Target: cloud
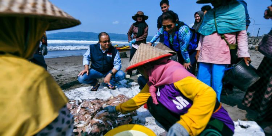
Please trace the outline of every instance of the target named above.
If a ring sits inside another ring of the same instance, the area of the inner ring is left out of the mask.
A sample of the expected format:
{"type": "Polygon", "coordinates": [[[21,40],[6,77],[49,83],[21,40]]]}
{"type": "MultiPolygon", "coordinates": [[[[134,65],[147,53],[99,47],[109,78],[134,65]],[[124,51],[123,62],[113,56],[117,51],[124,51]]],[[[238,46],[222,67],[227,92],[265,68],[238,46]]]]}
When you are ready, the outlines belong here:
{"type": "Polygon", "coordinates": [[[119,21],[115,21],[113,22],[111,23],[113,24],[119,24],[119,21]]]}

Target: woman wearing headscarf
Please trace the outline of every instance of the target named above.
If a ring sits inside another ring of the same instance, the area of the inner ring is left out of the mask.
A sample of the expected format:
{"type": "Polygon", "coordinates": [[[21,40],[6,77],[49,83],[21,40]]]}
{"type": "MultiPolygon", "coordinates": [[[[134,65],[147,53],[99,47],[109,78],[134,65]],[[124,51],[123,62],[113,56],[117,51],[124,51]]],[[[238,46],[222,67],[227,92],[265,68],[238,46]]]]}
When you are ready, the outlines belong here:
{"type": "Polygon", "coordinates": [[[204,15],[204,12],[200,11],[196,11],[198,12],[195,12],[194,16],[195,20],[194,25],[191,27],[197,32],[198,31],[202,23],[204,15]]]}
{"type": "Polygon", "coordinates": [[[80,24],[80,22],[55,6],[47,0],[38,0],[34,2],[29,0],[20,1],[22,0],[0,0],[0,38],[0,74],[1,78],[0,87],[0,110],[1,108],[0,117],[0,134],[4,136],[31,135],[72,135],[73,125],[73,119],[66,106],[68,100],[67,98],[53,78],[45,69],[35,64],[28,61],[31,58],[38,47],[40,40],[46,30],[53,30],[71,27],[80,24]],[[43,9],[44,5],[50,5],[50,7],[45,10],[43,9]]]}
{"type": "Polygon", "coordinates": [[[127,101],[116,106],[110,106],[103,108],[109,112],[117,112],[126,113],[134,111],[146,103],[149,111],[152,115],[168,132],[167,136],[181,136],[198,135],[229,136],[233,135],[234,129],[234,125],[226,110],[222,106],[216,99],[216,94],[213,89],[197,79],[183,67],[180,63],[170,60],[169,58],[172,54],[158,48],[146,45],[141,45],[136,52],[127,70],[129,70],[137,68],[144,77],[149,81],[144,87],[135,97],[127,101]],[[154,97],[151,95],[150,88],[158,88],[155,97],[158,101],[158,105],[154,103],[154,97]]]}
{"type": "MultiPolygon", "coordinates": [[[[148,19],[148,16],[144,15],[145,14],[141,11],[139,11],[131,18],[136,22],[132,24],[127,34],[128,38],[128,41],[131,47],[130,52],[130,60],[131,60],[134,54],[138,48],[141,43],[146,43],[146,39],[148,34],[148,26],[146,22],[144,21],[148,19]],[[133,38],[132,36],[133,34],[133,38]]],[[[127,74],[131,76],[132,75],[132,71],[128,71],[127,74]]]]}
{"type": "MultiPolygon", "coordinates": [[[[264,37],[260,44],[263,44],[271,49],[267,48],[264,50],[267,52],[263,52],[259,44],[259,51],[264,54],[264,58],[263,59],[257,70],[258,73],[261,77],[257,82],[250,87],[248,89],[244,97],[243,101],[243,105],[252,109],[258,113],[256,119],[256,120],[261,122],[262,121],[271,120],[272,118],[272,67],[272,28],[269,33],[265,36],[264,37]]],[[[264,18],[268,19],[272,19],[272,4],[271,7],[270,5],[266,11],[265,10],[264,18]]],[[[266,133],[272,134],[272,126],[270,126],[264,129],[266,133]]]]}
{"type": "Polygon", "coordinates": [[[250,60],[250,56],[248,51],[248,47],[246,27],[246,22],[245,11],[244,6],[235,0],[197,0],[197,3],[210,3],[215,7],[206,13],[201,26],[198,31],[201,35],[199,44],[197,50],[199,50],[198,63],[199,61],[198,79],[203,82],[210,86],[216,91],[219,102],[222,89],[222,81],[226,67],[233,62],[235,62],[235,58],[243,58],[246,64],[249,65],[250,60]],[[234,52],[232,54],[230,49],[234,52]]]}

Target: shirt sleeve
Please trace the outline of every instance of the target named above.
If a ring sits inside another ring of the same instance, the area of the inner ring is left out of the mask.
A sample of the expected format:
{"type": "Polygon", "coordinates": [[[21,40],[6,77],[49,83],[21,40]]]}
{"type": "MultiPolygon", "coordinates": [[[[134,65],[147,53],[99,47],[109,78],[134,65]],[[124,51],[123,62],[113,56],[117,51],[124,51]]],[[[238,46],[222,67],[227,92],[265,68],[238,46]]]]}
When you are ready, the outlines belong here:
{"type": "Polygon", "coordinates": [[[140,107],[147,102],[147,101],[150,96],[149,90],[149,86],[146,84],[144,88],[135,96],[127,101],[116,106],[116,110],[122,113],[127,113],[133,111],[134,111],[140,107]]]}
{"type": "Polygon", "coordinates": [[[155,43],[160,36],[161,35],[163,34],[163,28],[160,28],[155,35],[151,40],[150,43],[153,43],[151,44],[155,43]]]}
{"type": "Polygon", "coordinates": [[[200,35],[199,39],[198,46],[196,49],[196,50],[200,50],[202,45],[203,39],[203,35],[200,35]]]}
{"type": "MultiPolygon", "coordinates": [[[[89,65],[90,63],[90,47],[89,47],[85,54],[83,56],[83,67],[85,65],[89,65]]],[[[91,46],[91,45],[90,44],[90,46],[91,46]]]]}
{"type": "Polygon", "coordinates": [[[247,31],[245,30],[238,32],[237,37],[238,49],[237,53],[239,58],[244,57],[250,57],[250,55],[248,51],[248,42],[247,31]]]}
{"type": "Polygon", "coordinates": [[[188,53],[187,48],[189,44],[191,38],[191,34],[190,29],[188,26],[184,25],[180,27],[178,37],[180,44],[180,46],[181,54],[184,59],[185,63],[190,63],[190,59],[189,52],[188,53]]]}
{"type": "Polygon", "coordinates": [[[193,101],[193,103],[187,113],[180,116],[180,120],[177,123],[181,124],[189,133],[191,135],[198,135],[204,130],[210,119],[213,113],[214,108],[216,103],[216,94],[214,90],[210,87],[204,83],[193,77],[187,77],[175,83],[174,84],[176,89],[180,90],[180,91],[184,96],[193,101]]]}
{"type": "Polygon", "coordinates": [[[121,69],[121,60],[120,55],[118,50],[117,52],[114,59],[114,64],[113,64],[115,69],[118,71],[121,69]]]}
{"type": "Polygon", "coordinates": [[[132,37],[133,27],[134,27],[133,24],[132,24],[127,34],[128,38],[128,42],[130,42],[132,40],[131,35],[132,37]]]}
{"type": "Polygon", "coordinates": [[[137,38],[136,37],[136,41],[141,41],[146,39],[148,34],[148,26],[147,26],[144,31],[144,34],[141,36],[137,38]]]}

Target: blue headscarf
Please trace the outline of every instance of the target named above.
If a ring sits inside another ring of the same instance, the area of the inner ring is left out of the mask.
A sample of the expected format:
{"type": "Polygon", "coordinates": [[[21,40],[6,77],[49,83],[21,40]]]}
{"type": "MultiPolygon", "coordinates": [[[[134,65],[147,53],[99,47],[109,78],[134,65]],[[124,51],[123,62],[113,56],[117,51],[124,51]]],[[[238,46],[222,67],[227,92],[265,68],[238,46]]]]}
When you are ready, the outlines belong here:
{"type": "Polygon", "coordinates": [[[214,34],[212,33],[216,32],[214,17],[214,12],[215,14],[218,32],[216,33],[223,34],[237,32],[244,30],[246,30],[246,23],[245,10],[243,5],[236,1],[232,1],[227,4],[228,5],[223,5],[216,8],[210,10],[205,14],[202,25],[198,31],[201,34],[206,36],[209,35],[214,34]]]}

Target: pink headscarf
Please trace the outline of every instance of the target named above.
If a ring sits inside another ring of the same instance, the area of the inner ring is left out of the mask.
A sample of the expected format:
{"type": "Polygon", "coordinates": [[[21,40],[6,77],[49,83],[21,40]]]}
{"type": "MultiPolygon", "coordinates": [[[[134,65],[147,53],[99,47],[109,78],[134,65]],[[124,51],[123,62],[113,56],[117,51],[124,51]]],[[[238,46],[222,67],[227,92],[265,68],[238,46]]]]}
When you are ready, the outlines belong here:
{"type": "Polygon", "coordinates": [[[153,99],[153,103],[156,104],[158,104],[156,97],[156,92],[158,87],[164,85],[171,84],[180,80],[188,76],[195,77],[195,76],[186,70],[180,63],[170,60],[167,58],[166,58],[158,61],[159,64],[154,66],[152,69],[148,69],[147,74],[148,74],[148,78],[149,80],[147,84],[149,85],[149,91],[153,99]]]}

